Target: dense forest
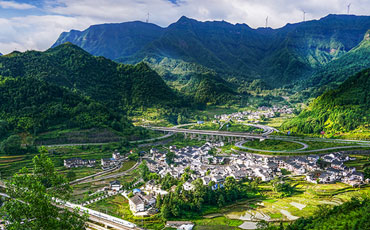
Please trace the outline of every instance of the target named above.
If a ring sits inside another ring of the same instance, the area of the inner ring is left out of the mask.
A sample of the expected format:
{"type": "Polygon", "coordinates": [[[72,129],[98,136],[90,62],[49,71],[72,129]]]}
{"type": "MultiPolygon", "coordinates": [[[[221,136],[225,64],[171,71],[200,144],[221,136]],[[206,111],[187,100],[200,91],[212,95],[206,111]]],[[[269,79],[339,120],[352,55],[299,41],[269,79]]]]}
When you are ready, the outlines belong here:
{"type": "Polygon", "coordinates": [[[331,208],[326,205],[321,206],[314,216],[306,218],[300,218],[291,224],[285,227],[281,224],[280,226],[271,226],[267,223],[262,224],[260,229],[269,230],[337,230],[341,229],[346,230],[360,230],[370,229],[370,200],[367,196],[367,198],[352,198],[352,200],[341,205],[331,208]]]}
{"type": "Polygon", "coordinates": [[[111,127],[119,130],[118,131],[132,127],[131,123],[123,116],[113,111],[100,103],[71,91],[32,77],[12,78],[1,77],[0,80],[0,111],[0,119],[3,120],[3,126],[16,132],[27,132],[35,134],[53,127],[66,128],[78,128],[85,129],[95,127],[111,127]]]}
{"type": "Polygon", "coordinates": [[[311,103],[308,108],[303,111],[295,118],[286,122],[282,126],[283,129],[301,133],[314,133],[319,134],[322,130],[328,133],[347,132],[362,127],[368,127],[370,123],[370,93],[369,89],[370,85],[370,69],[367,69],[351,77],[342,84],[336,89],[327,92],[320,96],[311,103]]]}
{"type": "Polygon", "coordinates": [[[146,64],[142,63],[135,65],[125,65],[116,63],[108,59],[101,57],[95,57],[78,47],[69,43],[48,50],[44,52],[28,51],[24,53],[14,52],[0,58],[0,75],[7,77],[33,77],[60,86],[68,88],[102,103],[115,110],[123,110],[128,107],[137,106],[151,107],[165,105],[177,106],[180,102],[179,98],[154,71],[149,68],[146,64]]]}

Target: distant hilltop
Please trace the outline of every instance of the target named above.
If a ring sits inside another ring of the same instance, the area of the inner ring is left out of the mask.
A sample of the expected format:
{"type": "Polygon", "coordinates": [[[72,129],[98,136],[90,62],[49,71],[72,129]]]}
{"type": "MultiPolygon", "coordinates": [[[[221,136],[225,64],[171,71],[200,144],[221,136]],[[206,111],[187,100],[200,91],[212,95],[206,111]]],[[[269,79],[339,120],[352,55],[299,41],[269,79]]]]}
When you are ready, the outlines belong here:
{"type": "Polygon", "coordinates": [[[289,24],[277,29],[261,28],[254,29],[245,24],[233,24],[223,21],[209,21],[203,22],[183,16],[179,20],[164,28],[154,24],[137,21],[118,23],[94,25],[83,31],[73,30],[69,32],[63,32],[53,46],[57,46],[66,42],[70,42],[84,49],[95,56],[102,56],[123,63],[136,63],[145,61],[165,78],[177,79],[181,75],[187,75],[192,72],[199,74],[199,70],[214,71],[227,80],[232,79],[242,82],[260,79],[272,88],[286,86],[301,81],[330,62],[339,58],[358,45],[363,39],[365,34],[370,27],[370,16],[342,15],[331,14],[318,20],[289,24]]]}

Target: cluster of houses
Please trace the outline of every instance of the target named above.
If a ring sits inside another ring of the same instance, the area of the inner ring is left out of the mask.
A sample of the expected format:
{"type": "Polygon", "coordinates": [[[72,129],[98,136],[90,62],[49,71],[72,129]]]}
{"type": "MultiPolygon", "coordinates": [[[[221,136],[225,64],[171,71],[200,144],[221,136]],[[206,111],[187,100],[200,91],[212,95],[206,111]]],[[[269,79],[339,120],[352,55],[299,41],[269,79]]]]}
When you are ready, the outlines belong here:
{"type": "MultiPolygon", "coordinates": [[[[166,159],[166,153],[151,150],[152,155],[151,159],[147,159],[147,164],[150,171],[156,173],[162,177],[168,174],[175,178],[180,178],[183,173],[185,172],[186,168],[190,167],[190,169],[204,176],[209,170],[215,170],[217,169],[227,162],[225,157],[218,157],[210,154],[211,149],[218,147],[222,147],[223,143],[211,143],[207,142],[207,143],[200,147],[195,146],[191,147],[180,148],[176,148],[176,146],[170,146],[169,150],[175,154],[173,161],[169,164],[166,159]]],[[[194,174],[190,175],[193,180],[198,178],[198,175],[194,174]]]]}
{"type": "Polygon", "coordinates": [[[277,112],[281,114],[292,114],[293,112],[293,108],[289,108],[291,107],[285,105],[281,107],[275,105],[272,107],[262,106],[258,108],[258,110],[263,111],[265,111],[277,113],[277,112]]]}
{"type": "MultiPolygon", "coordinates": [[[[308,173],[306,175],[307,180],[313,183],[329,183],[342,182],[348,184],[352,186],[357,186],[363,184],[365,180],[363,173],[356,171],[356,168],[352,167],[348,167],[344,165],[344,162],[351,160],[355,160],[355,158],[351,158],[341,153],[331,153],[321,157],[322,162],[320,163],[325,166],[325,170],[318,170],[317,167],[315,168],[308,167],[304,161],[303,165],[306,169],[308,173]]],[[[367,184],[370,181],[366,180],[367,184]]]]}
{"type": "Polygon", "coordinates": [[[113,168],[119,165],[123,159],[119,152],[116,149],[112,154],[112,158],[102,158],[101,161],[101,165],[103,169],[106,169],[113,168]]]}
{"type": "Polygon", "coordinates": [[[314,183],[329,183],[342,182],[353,186],[357,186],[365,182],[363,174],[359,172],[354,168],[345,167],[344,162],[352,159],[341,152],[328,154],[322,156],[314,155],[291,157],[271,157],[255,155],[256,154],[245,153],[228,157],[218,157],[208,154],[211,149],[218,144],[207,143],[200,147],[187,147],[179,149],[174,146],[170,146],[170,151],[175,153],[174,163],[168,164],[166,160],[166,154],[154,151],[152,156],[148,163],[149,170],[163,177],[167,174],[179,179],[185,171],[188,166],[192,172],[188,181],[183,184],[184,190],[193,190],[192,181],[201,178],[206,186],[213,180],[216,184],[222,184],[227,177],[231,176],[238,180],[246,178],[252,179],[259,178],[263,181],[268,181],[273,179],[274,177],[283,175],[281,169],[285,169],[296,175],[306,175],[307,180],[314,183]],[[320,158],[320,164],[318,163],[320,158]]]}
{"type": "Polygon", "coordinates": [[[92,159],[83,159],[76,157],[75,158],[65,159],[64,162],[64,166],[69,169],[71,168],[86,167],[95,167],[96,163],[96,160],[92,159]]]}
{"type": "Polygon", "coordinates": [[[357,172],[355,167],[350,168],[344,165],[344,161],[355,160],[346,155],[341,152],[327,154],[322,156],[314,155],[291,157],[265,157],[248,154],[234,156],[228,169],[230,175],[238,179],[236,175],[237,173],[241,173],[242,178],[246,173],[248,178],[259,177],[264,181],[270,180],[277,176],[281,175],[281,169],[285,169],[297,175],[306,175],[306,180],[313,183],[329,183],[342,182],[353,186],[357,186],[365,182],[364,180],[364,176],[361,172],[357,172]]]}
{"type": "Polygon", "coordinates": [[[227,120],[232,119],[239,122],[242,122],[246,120],[252,120],[259,121],[263,115],[266,118],[272,118],[276,116],[276,113],[285,114],[291,114],[293,113],[293,109],[287,106],[278,107],[278,106],[269,107],[261,106],[263,107],[259,107],[257,111],[246,111],[238,112],[230,114],[214,115],[214,118],[218,120],[227,120]]]}
{"type": "MultiPolygon", "coordinates": [[[[97,161],[94,159],[88,159],[74,158],[64,159],[64,166],[69,169],[69,168],[86,167],[95,167],[97,161]]],[[[112,158],[105,158],[101,159],[101,165],[103,169],[104,170],[112,168],[118,166],[122,161],[124,159],[116,149],[112,154],[112,158]]]]}

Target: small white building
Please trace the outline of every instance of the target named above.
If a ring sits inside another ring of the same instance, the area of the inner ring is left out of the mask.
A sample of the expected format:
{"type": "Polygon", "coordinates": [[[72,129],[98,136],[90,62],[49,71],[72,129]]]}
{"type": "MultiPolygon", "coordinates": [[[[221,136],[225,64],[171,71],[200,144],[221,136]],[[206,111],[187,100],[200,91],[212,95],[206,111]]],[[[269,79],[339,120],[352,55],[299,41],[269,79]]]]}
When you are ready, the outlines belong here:
{"type": "Polygon", "coordinates": [[[141,196],[138,194],[137,194],[130,198],[129,199],[130,210],[135,213],[137,212],[141,212],[145,211],[145,203],[141,196]]]}

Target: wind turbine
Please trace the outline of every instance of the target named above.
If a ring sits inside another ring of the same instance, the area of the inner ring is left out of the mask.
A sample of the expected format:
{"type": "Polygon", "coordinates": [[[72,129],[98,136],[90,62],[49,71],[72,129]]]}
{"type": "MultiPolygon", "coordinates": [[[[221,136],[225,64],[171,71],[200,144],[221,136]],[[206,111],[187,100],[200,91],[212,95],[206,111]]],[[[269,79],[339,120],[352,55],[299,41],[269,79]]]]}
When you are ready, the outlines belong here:
{"type": "Polygon", "coordinates": [[[347,14],[351,13],[350,12],[351,3],[350,2],[347,6],[347,14]]]}
{"type": "Polygon", "coordinates": [[[268,26],[268,15],[266,18],[266,21],[265,28],[269,27],[268,26]]]}
{"type": "Polygon", "coordinates": [[[303,14],[303,22],[305,22],[306,17],[306,13],[308,13],[304,10],[302,10],[303,14]]]}
{"type": "Polygon", "coordinates": [[[148,11],[147,16],[146,23],[149,23],[149,17],[150,15],[148,11]]]}

